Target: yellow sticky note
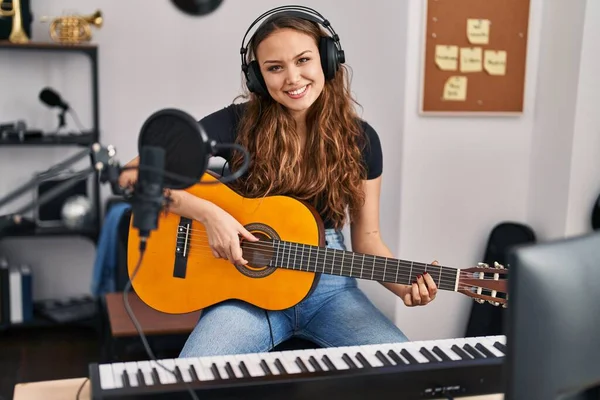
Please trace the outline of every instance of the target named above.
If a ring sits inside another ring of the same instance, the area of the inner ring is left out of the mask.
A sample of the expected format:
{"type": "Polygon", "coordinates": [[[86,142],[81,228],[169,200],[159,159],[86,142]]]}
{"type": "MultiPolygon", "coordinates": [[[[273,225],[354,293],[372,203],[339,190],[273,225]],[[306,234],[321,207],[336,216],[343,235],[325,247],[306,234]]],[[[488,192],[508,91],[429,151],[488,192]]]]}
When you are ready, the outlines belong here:
{"type": "Polygon", "coordinates": [[[467,19],[467,35],[468,39],[471,44],[489,44],[490,25],[490,21],[486,19],[467,19]]]}
{"type": "Polygon", "coordinates": [[[444,86],[443,99],[451,101],[465,101],[467,93],[467,77],[463,76],[452,76],[447,79],[444,86]]]}
{"type": "Polygon", "coordinates": [[[482,72],[482,49],[478,47],[476,48],[460,48],[460,72],[482,72]]]}
{"type": "Polygon", "coordinates": [[[485,50],[484,55],[484,67],[485,71],[491,75],[505,75],[506,73],[507,52],[505,51],[485,50]]]}
{"type": "Polygon", "coordinates": [[[437,66],[442,70],[457,70],[458,66],[458,46],[436,45],[435,61],[437,66]]]}

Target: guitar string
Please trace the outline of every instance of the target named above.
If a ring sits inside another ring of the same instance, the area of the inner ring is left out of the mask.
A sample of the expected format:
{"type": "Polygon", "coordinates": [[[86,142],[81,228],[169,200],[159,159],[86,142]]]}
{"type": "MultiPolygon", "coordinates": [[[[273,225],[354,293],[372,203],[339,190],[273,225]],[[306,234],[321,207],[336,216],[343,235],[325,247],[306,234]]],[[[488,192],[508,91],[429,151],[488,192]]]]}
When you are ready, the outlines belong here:
{"type": "MultiPolygon", "coordinates": [[[[401,261],[399,262],[390,257],[391,262],[386,266],[384,261],[379,260],[375,258],[375,264],[369,261],[368,268],[372,270],[380,272],[389,268],[391,269],[398,264],[399,270],[412,268],[417,271],[422,267],[424,273],[428,269],[438,269],[431,276],[440,275],[440,267],[442,276],[452,279],[456,278],[456,269],[442,265],[428,264],[416,262],[412,263],[412,267],[409,266],[411,262],[407,261],[401,261]],[[455,271],[447,271],[447,269],[452,269],[455,271]]],[[[317,251],[314,258],[307,256],[311,261],[317,261],[326,258],[324,261],[333,262],[345,261],[344,257],[336,253],[339,252],[347,252],[344,250],[318,247],[317,251]],[[328,252],[323,256],[319,251],[323,252],[324,249],[328,252]],[[331,255],[331,260],[325,257],[331,255]]],[[[270,244],[253,242],[245,242],[244,247],[248,247],[252,249],[265,250],[270,250],[276,252],[279,250],[270,244]]],[[[491,278],[479,278],[473,275],[480,272],[472,272],[460,270],[459,275],[465,278],[471,278],[481,280],[497,281],[497,279],[491,278]]],[[[210,247],[207,242],[200,239],[189,239],[188,243],[196,245],[187,251],[191,254],[200,242],[200,247],[210,247]]],[[[297,250],[290,247],[289,242],[288,245],[283,245],[284,249],[278,249],[283,253],[282,257],[289,252],[288,258],[292,256],[292,250],[297,260],[298,256],[297,250]]],[[[491,274],[497,273],[501,274],[504,270],[488,267],[486,273],[491,274]]],[[[380,256],[375,256],[366,254],[365,256],[371,257],[385,258],[380,256]]],[[[303,246],[301,243],[297,246],[303,246]]],[[[342,268],[346,268],[345,264],[342,268]]],[[[476,267],[479,268],[486,268],[484,267],[476,267]]]]}
{"type": "MultiPolygon", "coordinates": [[[[336,252],[349,252],[346,250],[342,250],[298,243],[298,250],[291,247],[297,244],[291,242],[279,241],[275,241],[267,243],[263,242],[256,242],[244,241],[244,247],[251,246],[252,249],[278,251],[273,244],[281,243],[279,251],[296,251],[301,250],[301,246],[306,250],[305,246],[316,247],[318,248],[317,252],[333,253],[332,261],[336,261],[341,256],[336,252]],[[281,250],[281,246],[285,249],[281,250]]],[[[381,258],[391,260],[392,267],[395,264],[406,265],[406,269],[411,263],[413,268],[417,267],[438,268],[442,268],[442,273],[455,278],[457,268],[449,267],[441,265],[429,264],[396,259],[387,257],[377,256],[366,254],[369,257],[375,257],[380,267],[386,261],[377,260],[381,258]]],[[[201,246],[209,246],[206,241],[198,237],[188,238],[188,243],[192,244],[196,244],[200,243],[201,246]]],[[[501,273],[507,270],[487,267],[488,271],[483,271],[487,273],[501,273]]],[[[460,273],[470,277],[475,273],[462,270],[460,273]]],[[[185,241],[185,236],[183,235],[177,238],[185,241]]],[[[322,256],[319,254],[315,257],[318,259],[322,256]]],[[[477,268],[487,268],[482,266],[477,268]]],[[[361,253],[358,257],[362,255],[361,253]]]]}
{"type": "MultiPolygon", "coordinates": [[[[429,274],[435,279],[439,279],[440,274],[444,278],[454,281],[456,278],[456,272],[448,271],[443,270],[450,268],[439,265],[419,263],[413,263],[413,267],[409,267],[409,262],[401,261],[396,269],[393,267],[399,263],[393,259],[391,263],[388,263],[389,267],[385,265],[385,261],[381,261],[376,258],[374,264],[369,261],[368,266],[370,272],[372,270],[381,274],[385,271],[387,275],[394,272],[398,269],[400,271],[405,271],[411,268],[419,273],[419,268],[428,267],[423,269],[423,273],[428,269],[438,270],[429,274]]],[[[336,252],[346,252],[343,250],[319,247],[314,257],[312,255],[304,257],[311,261],[320,261],[323,257],[325,262],[331,262],[346,261],[336,252]],[[326,249],[329,254],[322,256],[318,251],[322,252],[326,249]],[[331,254],[331,260],[325,257],[331,254]]],[[[278,250],[270,244],[254,242],[245,242],[244,246],[253,249],[263,250],[267,249],[277,253],[278,250]]],[[[187,241],[195,246],[188,249],[188,253],[194,253],[194,249],[199,247],[206,248],[210,248],[207,242],[198,238],[187,241]]],[[[291,247],[294,245],[289,243],[282,245],[279,251],[285,253],[280,256],[285,256],[287,250],[289,253],[288,260],[291,256],[291,251],[295,252],[296,260],[299,257],[297,251],[291,247]]],[[[459,275],[464,278],[471,278],[480,281],[484,280],[495,281],[499,280],[490,278],[478,278],[473,275],[478,273],[467,272],[460,270],[459,275]]],[[[489,274],[496,273],[501,270],[490,268],[489,274]]],[[[342,270],[348,266],[342,265],[342,270]]],[[[373,257],[372,255],[364,255],[366,256],[373,257]]],[[[300,243],[299,246],[304,246],[300,243]]]]}

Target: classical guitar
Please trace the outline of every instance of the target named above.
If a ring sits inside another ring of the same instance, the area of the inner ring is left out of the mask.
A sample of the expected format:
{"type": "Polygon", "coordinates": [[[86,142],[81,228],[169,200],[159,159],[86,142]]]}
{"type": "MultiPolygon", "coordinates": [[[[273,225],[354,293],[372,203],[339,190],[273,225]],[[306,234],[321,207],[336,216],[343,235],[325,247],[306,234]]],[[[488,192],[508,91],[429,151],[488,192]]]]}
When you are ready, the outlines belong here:
{"type": "MultiPolygon", "coordinates": [[[[207,171],[201,181],[214,181],[208,185],[199,184],[186,189],[191,194],[215,203],[233,216],[260,240],[256,242],[242,241],[243,257],[250,262],[245,266],[235,266],[227,260],[214,257],[210,248],[206,231],[201,223],[172,213],[164,212],[160,214],[158,229],[151,233],[142,262],[131,283],[136,293],[147,305],[166,313],[183,313],[192,312],[229,299],[239,299],[268,310],[284,309],[295,305],[308,295],[317,282],[320,273],[371,280],[411,284],[418,274],[428,272],[435,281],[439,290],[452,291],[471,297],[477,301],[507,306],[507,270],[497,263],[493,268],[482,263],[468,270],[326,248],[323,223],[315,209],[302,202],[286,196],[274,196],[259,198],[246,198],[218,180],[217,176],[207,171]]],[[[131,279],[140,258],[138,231],[130,224],[128,242],[128,271],[131,279]]]]}

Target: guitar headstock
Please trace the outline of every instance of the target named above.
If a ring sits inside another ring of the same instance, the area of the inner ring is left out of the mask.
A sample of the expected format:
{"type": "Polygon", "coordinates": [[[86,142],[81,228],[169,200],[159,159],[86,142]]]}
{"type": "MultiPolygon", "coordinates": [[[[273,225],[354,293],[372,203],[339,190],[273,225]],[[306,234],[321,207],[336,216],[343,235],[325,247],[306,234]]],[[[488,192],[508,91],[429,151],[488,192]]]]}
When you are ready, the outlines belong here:
{"type": "Polygon", "coordinates": [[[491,304],[497,306],[501,305],[506,309],[508,300],[508,287],[507,283],[508,277],[508,272],[503,265],[495,262],[494,267],[490,267],[485,263],[478,263],[478,266],[466,269],[461,269],[459,277],[458,287],[458,291],[472,298],[479,303],[485,303],[486,301],[491,304]]]}

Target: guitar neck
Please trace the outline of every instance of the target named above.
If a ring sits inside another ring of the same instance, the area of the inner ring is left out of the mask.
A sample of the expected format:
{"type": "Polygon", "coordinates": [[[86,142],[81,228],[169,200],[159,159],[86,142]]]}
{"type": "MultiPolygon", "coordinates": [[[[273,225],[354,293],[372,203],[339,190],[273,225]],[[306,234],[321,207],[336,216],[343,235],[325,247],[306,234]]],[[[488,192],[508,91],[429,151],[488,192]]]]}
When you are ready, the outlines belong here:
{"type": "Polygon", "coordinates": [[[410,285],[416,281],[416,277],[427,272],[433,279],[440,290],[456,291],[458,284],[459,269],[439,265],[435,265],[347,251],[283,241],[273,241],[273,249],[274,253],[270,265],[281,268],[343,276],[383,282],[389,282],[410,285]]]}

